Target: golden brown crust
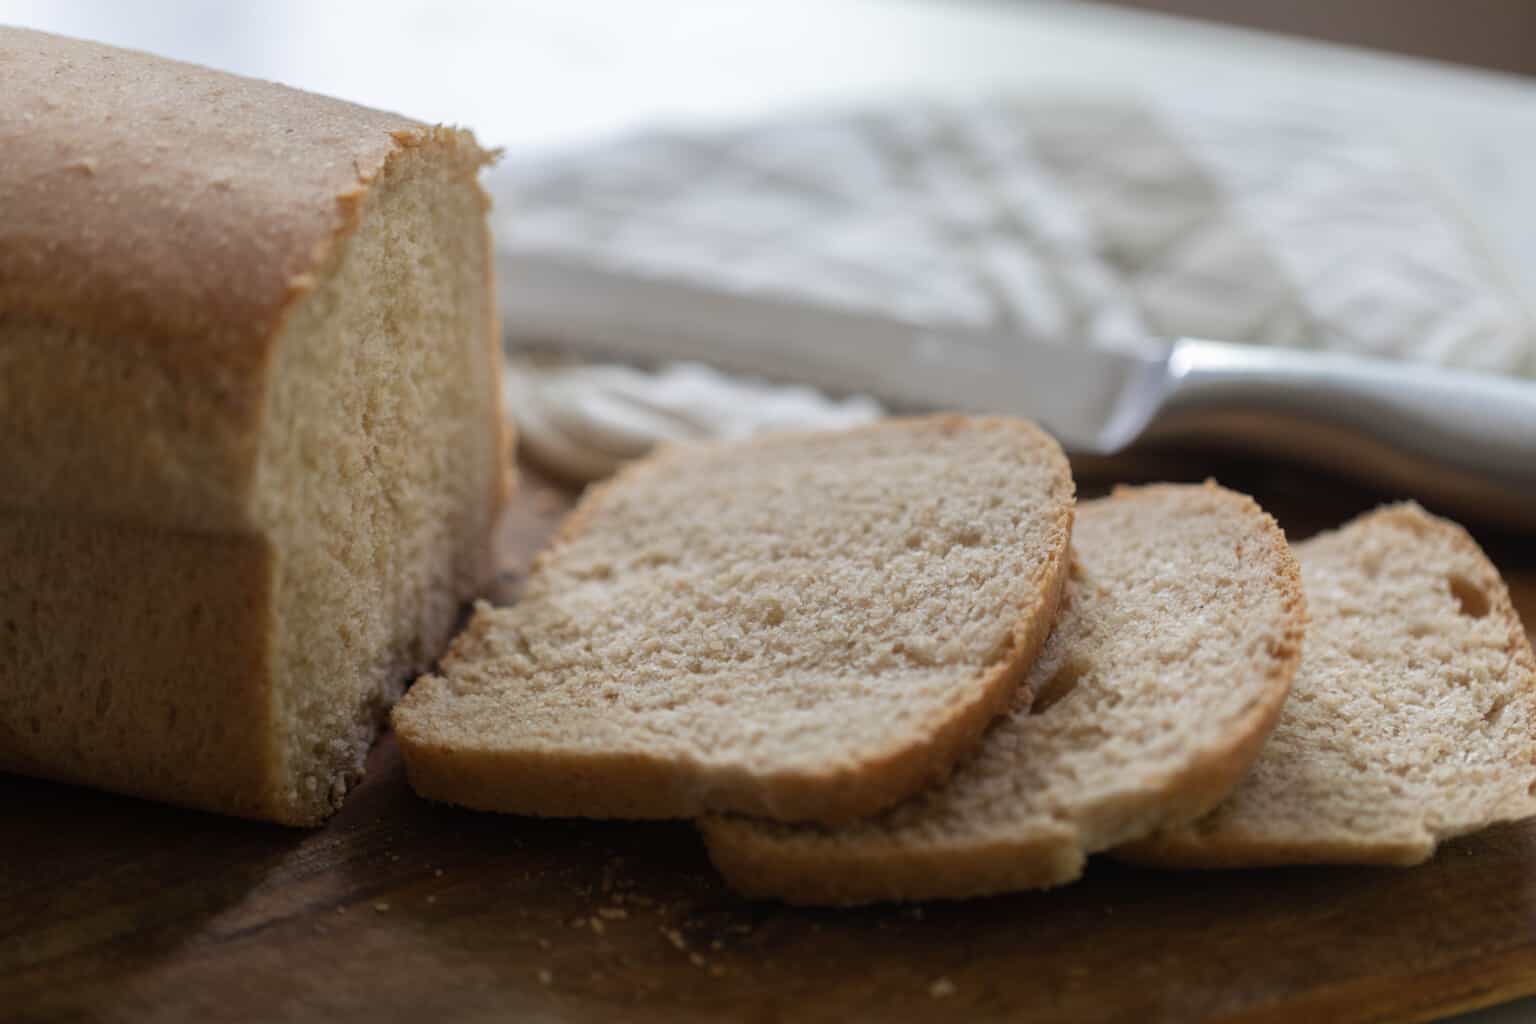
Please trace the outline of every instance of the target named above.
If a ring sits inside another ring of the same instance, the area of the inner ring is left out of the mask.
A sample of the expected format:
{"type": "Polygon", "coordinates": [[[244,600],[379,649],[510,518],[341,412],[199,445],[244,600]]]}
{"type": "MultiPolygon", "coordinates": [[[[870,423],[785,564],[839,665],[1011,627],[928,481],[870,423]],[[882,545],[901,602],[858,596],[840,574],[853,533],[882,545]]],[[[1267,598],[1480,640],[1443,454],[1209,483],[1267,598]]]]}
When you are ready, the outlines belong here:
{"type": "MultiPolygon", "coordinates": [[[[870,815],[948,776],[957,760],[976,745],[988,725],[1010,704],[1050,630],[1068,572],[1074,492],[1069,466],[1057,443],[1031,423],[1003,418],[938,416],[878,423],[854,430],[858,432],[933,426],[946,430],[981,428],[1017,430],[1047,457],[1061,491],[1061,517],[1052,533],[1056,547],[1044,553],[1030,603],[1021,609],[1008,646],[979,675],[968,701],[954,705],[945,719],[931,723],[928,733],[856,764],[820,772],[740,772],[727,775],[672,759],[622,752],[563,752],[557,755],[521,750],[490,750],[435,740],[414,728],[408,715],[395,714],[394,723],[413,787],[421,796],[478,809],[540,815],[640,818],[692,817],[713,810],[727,809],[784,820],[808,820],[836,823],[870,815]]],[[[687,449],[679,445],[624,468],[610,480],[593,486],[534,563],[556,557],[561,546],[587,529],[609,494],[637,474],[645,474],[687,449]]],[[[472,659],[478,642],[473,624],[454,643],[443,664],[446,671],[456,659],[472,659]]],[[[405,700],[420,700],[441,679],[428,677],[415,683],[423,692],[405,700]]]]}
{"type": "MultiPolygon", "coordinates": [[[[699,822],[712,861],[734,890],[750,897],[775,899],[797,905],[854,905],[893,900],[956,899],[1064,884],[1078,877],[1088,854],[1097,851],[1103,843],[1087,842],[1090,823],[1062,820],[1049,832],[1026,835],[1000,835],[980,842],[971,837],[947,842],[889,843],[863,847],[849,843],[794,843],[746,819],[716,815],[699,822]]],[[[1263,525],[1269,569],[1283,596],[1284,622],[1272,649],[1263,692],[1232,729],[1228,746],[1203,752],[1180,772],[1117,808],[1096,807],[1097,818],[1146,818],[1150,807],[1153,822],[1183,822],[1207,812],[1236,785],[1276,724],[1298,663],[1307,619],[1298,566],[1277,523],[1249,497],[1222,491],[1227,499],[1241,503],[1263,525]]],[[[1120,501],[1181,485],[1154,485],[1140,488],[1117,488],[1108,501],[1120,501]]],[[[1206,489],[1222,490],[1207,480],[1206,489]]]]}
{"type": "Polygon", "coordinates": [[[271,550],[262,539],[171,533],[122,524],[86,522],[40,512],[0,512],[0,682],[0,770],[22,772],[226,813],[303,825],[277,793],[264,735],[269,715],[271,550]],[[82,572],[59,572],[65,564],[82,566],[82,572]]]}
{"type": "Polygon", "coordinates": [[[367,181],[398,144],[391,133],[417,133],[423,126],[408,119],[283,87],[103,45],[14,28],[0,28],[0,61],[6,65],[7,101],[0,115],[7,143],[6,188],[0,196],[0,304],[8,310],[114,333],[150,335],[167,345],[188,344],[193,355],[249,370],[260,364],[283,310],[355,216],[367,181]]]}
{"type": "MultiPolygon", "coordinates": [[[[492,575],[489,526],[509,487],[505,418],[471,426],[477,476],[471,527],[451,531],[454,563],[414,596],[424,610],[391,679],[343,628],[333,632],[335,650],[378,675],[350,733],[321,736],[316,771],[300,775],[284,757],[283,680],[311,676],[286,672],[282,625],[298,617],[283,585],[299,544],[272,510],[284,506],[302,464],[263,458],[299,434],[274,405],[288,357],[307,352],[343,353],[363,333],[309,329],[334,320],[347,243],[361,223],[390,225],[394,213],[369,214],[426,165],[457,200],[433,212],[459,219],[489,205],[476,177],[487,157],[467,134],[260,82],[105,46],[0,26],[0,149],[0,433],[8,446],[0,464],[0,723],[0,767],[256,818],[314,825],[332,811],[355,776],[384,704],[445,645],[457,605],[492,575]]],[[[444,266],[486,315],[472,355],[476,410],[499,407],[500,338],[496,322],[491,238],[483,220],[452,235],[465,243],[444,266]],[[482,251],[482,267],[467,268],[464,254],[482,251]]],[[[354,365],[338,357],[336,375],[299,374],[332,394],[354,365]]]]}
{"type": "Polygon", "coordinates": [[[0,115],[6,158],[0,165],[0,302],[10,335],[27,329],[72,337],[79,343],[42,355],[24,346],[0,361],[0,433],[9,439],[8,458],[0,462],[0,493],[10,507],[59,507],[201,529],[249,529],[254,468],[272,345],[289,310],[328,268],[340,242],[355,226],[371,183],[394,153],[417,146],[438,146],[462,165],[470,181],[487,158],[465,133],[427,127],[404,117],[143,54],[21,29],[0,27],[0,65],[5,66],[6,96],[0,115]],[[101,363],[125,363],[123,382],[95,367],[101,363]],[[147,405],[145,392],[194,398],[147,405]],[[121,429],[129,413],[138,430],[121,429]]]}
{"type": "Polygon", "coordinates": [[[748,821],[716,816],[699,822],[711,861],[733,890],[748,898],[772,900],[798,906],[858,906],[872,903],[971,898],[999,893],[1052,887],[1081,873],[1084,857],[1071,829],[1025,838],[1000,838],[987,843],[955,842],[864,852],[835,848],[790,852],[778,843],[766,842],[748,821]]]}

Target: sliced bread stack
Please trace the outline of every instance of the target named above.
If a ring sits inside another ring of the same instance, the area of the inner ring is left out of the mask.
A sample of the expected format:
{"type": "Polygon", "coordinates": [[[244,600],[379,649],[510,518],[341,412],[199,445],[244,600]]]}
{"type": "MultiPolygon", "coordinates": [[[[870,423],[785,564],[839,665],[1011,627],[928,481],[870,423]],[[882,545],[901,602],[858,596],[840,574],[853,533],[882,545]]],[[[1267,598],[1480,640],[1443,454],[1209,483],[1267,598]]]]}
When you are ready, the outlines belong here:
{"type": "Polygon", "coordinates": [[[1437,839],[1536,811],[1536,677],[1528,644],[1497,573],[1465,533],[1411,505],[1385,510],[1292,551],[1276,523],[1250,499],[1211,484],[1125,488],[1074,510],[1073,485],[1058,447],[1028,423],[944,417],[893,421],[858,430],[669,449],[589,492],[532,571],[524,600],[510,608],[481,607],[437,674],[419,681],[394,714],[411,781],[423,795],[472,807],[545,816],[698,817],[712,859],[733,886],[746,894],[814,905],[961,897],[1072,882],[1095,851],[1179,866],[1318,860],[1409,862],[1428,856],[1437,839]],[[1308,633],[1304,575],[1316,623],[1308,633]]]}
{"type": "Polygon", "coordinates": [[[712,816],[701,823],[711,857],[732,885],[747,894],[815,904],[960,897],[1063,884],[1080,876],[1086,855],[1199,816],[1222,799],[1252,761],[1279,714],[1299,659],[1305,616],[1297,566],[1278,527],[1252,500],[1217,487],[1164,485],[1130,490],[1079,507],[1075,532],[1076,558],[1055,630],[1013,705],[950,780],[877,816],[840,828],[776,824],[732,816],[712,816]]]}
{"type": "Polygon", "coordinates": [[[1212,813],[1184,826],[1167,828],[1121,852],[1128,859],[1172,866],[1209,867],[1309,863],[1414,864],[1430,858],[1440,840],[1536,814],[1536,666],[1526,634],[1497,570],[1463,529],[1408,503],[1379,510],[1297,546],[1314,619],[1294,689],[1270,741],[1242,784],[1212,813]]]}

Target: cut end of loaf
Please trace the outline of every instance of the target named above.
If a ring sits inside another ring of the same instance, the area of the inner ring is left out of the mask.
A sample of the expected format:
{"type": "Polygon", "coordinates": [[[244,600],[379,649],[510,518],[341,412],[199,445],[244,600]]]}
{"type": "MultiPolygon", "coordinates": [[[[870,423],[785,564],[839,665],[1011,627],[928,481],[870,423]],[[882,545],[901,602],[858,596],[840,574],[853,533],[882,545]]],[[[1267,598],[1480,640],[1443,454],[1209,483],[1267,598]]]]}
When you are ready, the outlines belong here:
{"type": "Polygon", "coordinates": [[[369,184],[352,229],[328,274],[318,279],[289,316],[275,359],[258,481],[260,520],[274,541],[276,574],[271,813],[289,823],[310,824],[329,815],[361,775],[365,753],[408,679],[431,664],[442,650],[462,603],[484,586],[493,567],[489,544],[494,516],[504,492],[494,312],[489,306],[489,258],[482,195],[474,180],[478,150],[454,133],[439,129],[410,134],[369,184]]]}

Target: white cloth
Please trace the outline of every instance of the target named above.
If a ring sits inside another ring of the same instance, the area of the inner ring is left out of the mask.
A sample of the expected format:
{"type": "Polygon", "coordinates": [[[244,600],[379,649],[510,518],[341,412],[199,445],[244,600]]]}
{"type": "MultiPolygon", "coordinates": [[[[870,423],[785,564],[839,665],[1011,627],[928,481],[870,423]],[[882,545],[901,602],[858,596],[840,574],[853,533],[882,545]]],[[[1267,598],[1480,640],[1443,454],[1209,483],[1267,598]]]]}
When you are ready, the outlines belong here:
{"type": "Polygon", "coordinates": [[[1130,346],[1149,336],[1193,335],[1243,343],[1331,349],[1519,375],[1536,375],[1536,330],[1525,302],[1471,224],[1398,151],[1315,117],[1210,105],[1171,107],[1117,99],[1056,97],[961,104],[923,104],[761,123],[726,131],[649,134],[525,162],[513,159],[496,175],[498,245],[691,284],[878,311],[919,322],[996,328],[1061,343],[1130,346]]]}
{"type": "Polygon", "coordinates": [[[540,365],[532,360],[509,359],[504,378],[506,405],[518,423],[520,442],[535,461],[569,479],[583,482],[607,477],[626,461],[641,456],[657,443],[739,437],[776,429],[845,427],[871,421],[883,414],[879,404],[863,396],[834,401],[809,388],[781,387],[730,376],[698,364],[676,364],[654,373],[623,366],[540,365]]]}

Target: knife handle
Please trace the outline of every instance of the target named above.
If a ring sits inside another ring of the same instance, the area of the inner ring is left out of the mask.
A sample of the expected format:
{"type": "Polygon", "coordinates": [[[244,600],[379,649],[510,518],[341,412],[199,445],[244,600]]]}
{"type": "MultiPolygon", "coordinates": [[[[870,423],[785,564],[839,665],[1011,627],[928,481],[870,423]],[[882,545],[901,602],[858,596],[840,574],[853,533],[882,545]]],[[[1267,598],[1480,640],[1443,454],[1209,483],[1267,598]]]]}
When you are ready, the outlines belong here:
{"type": "Polygon", "coordinates": [[[1522,529],[1536,528],[1536,382],[1331,353],[1299,352],[1178,338],[1169,353],[1162,406],[1143,438],[1151,441],[1212,443],[1272,453],[1366,478],[1401,496],[1419,496],[1464,516],[1522,529]]]}

